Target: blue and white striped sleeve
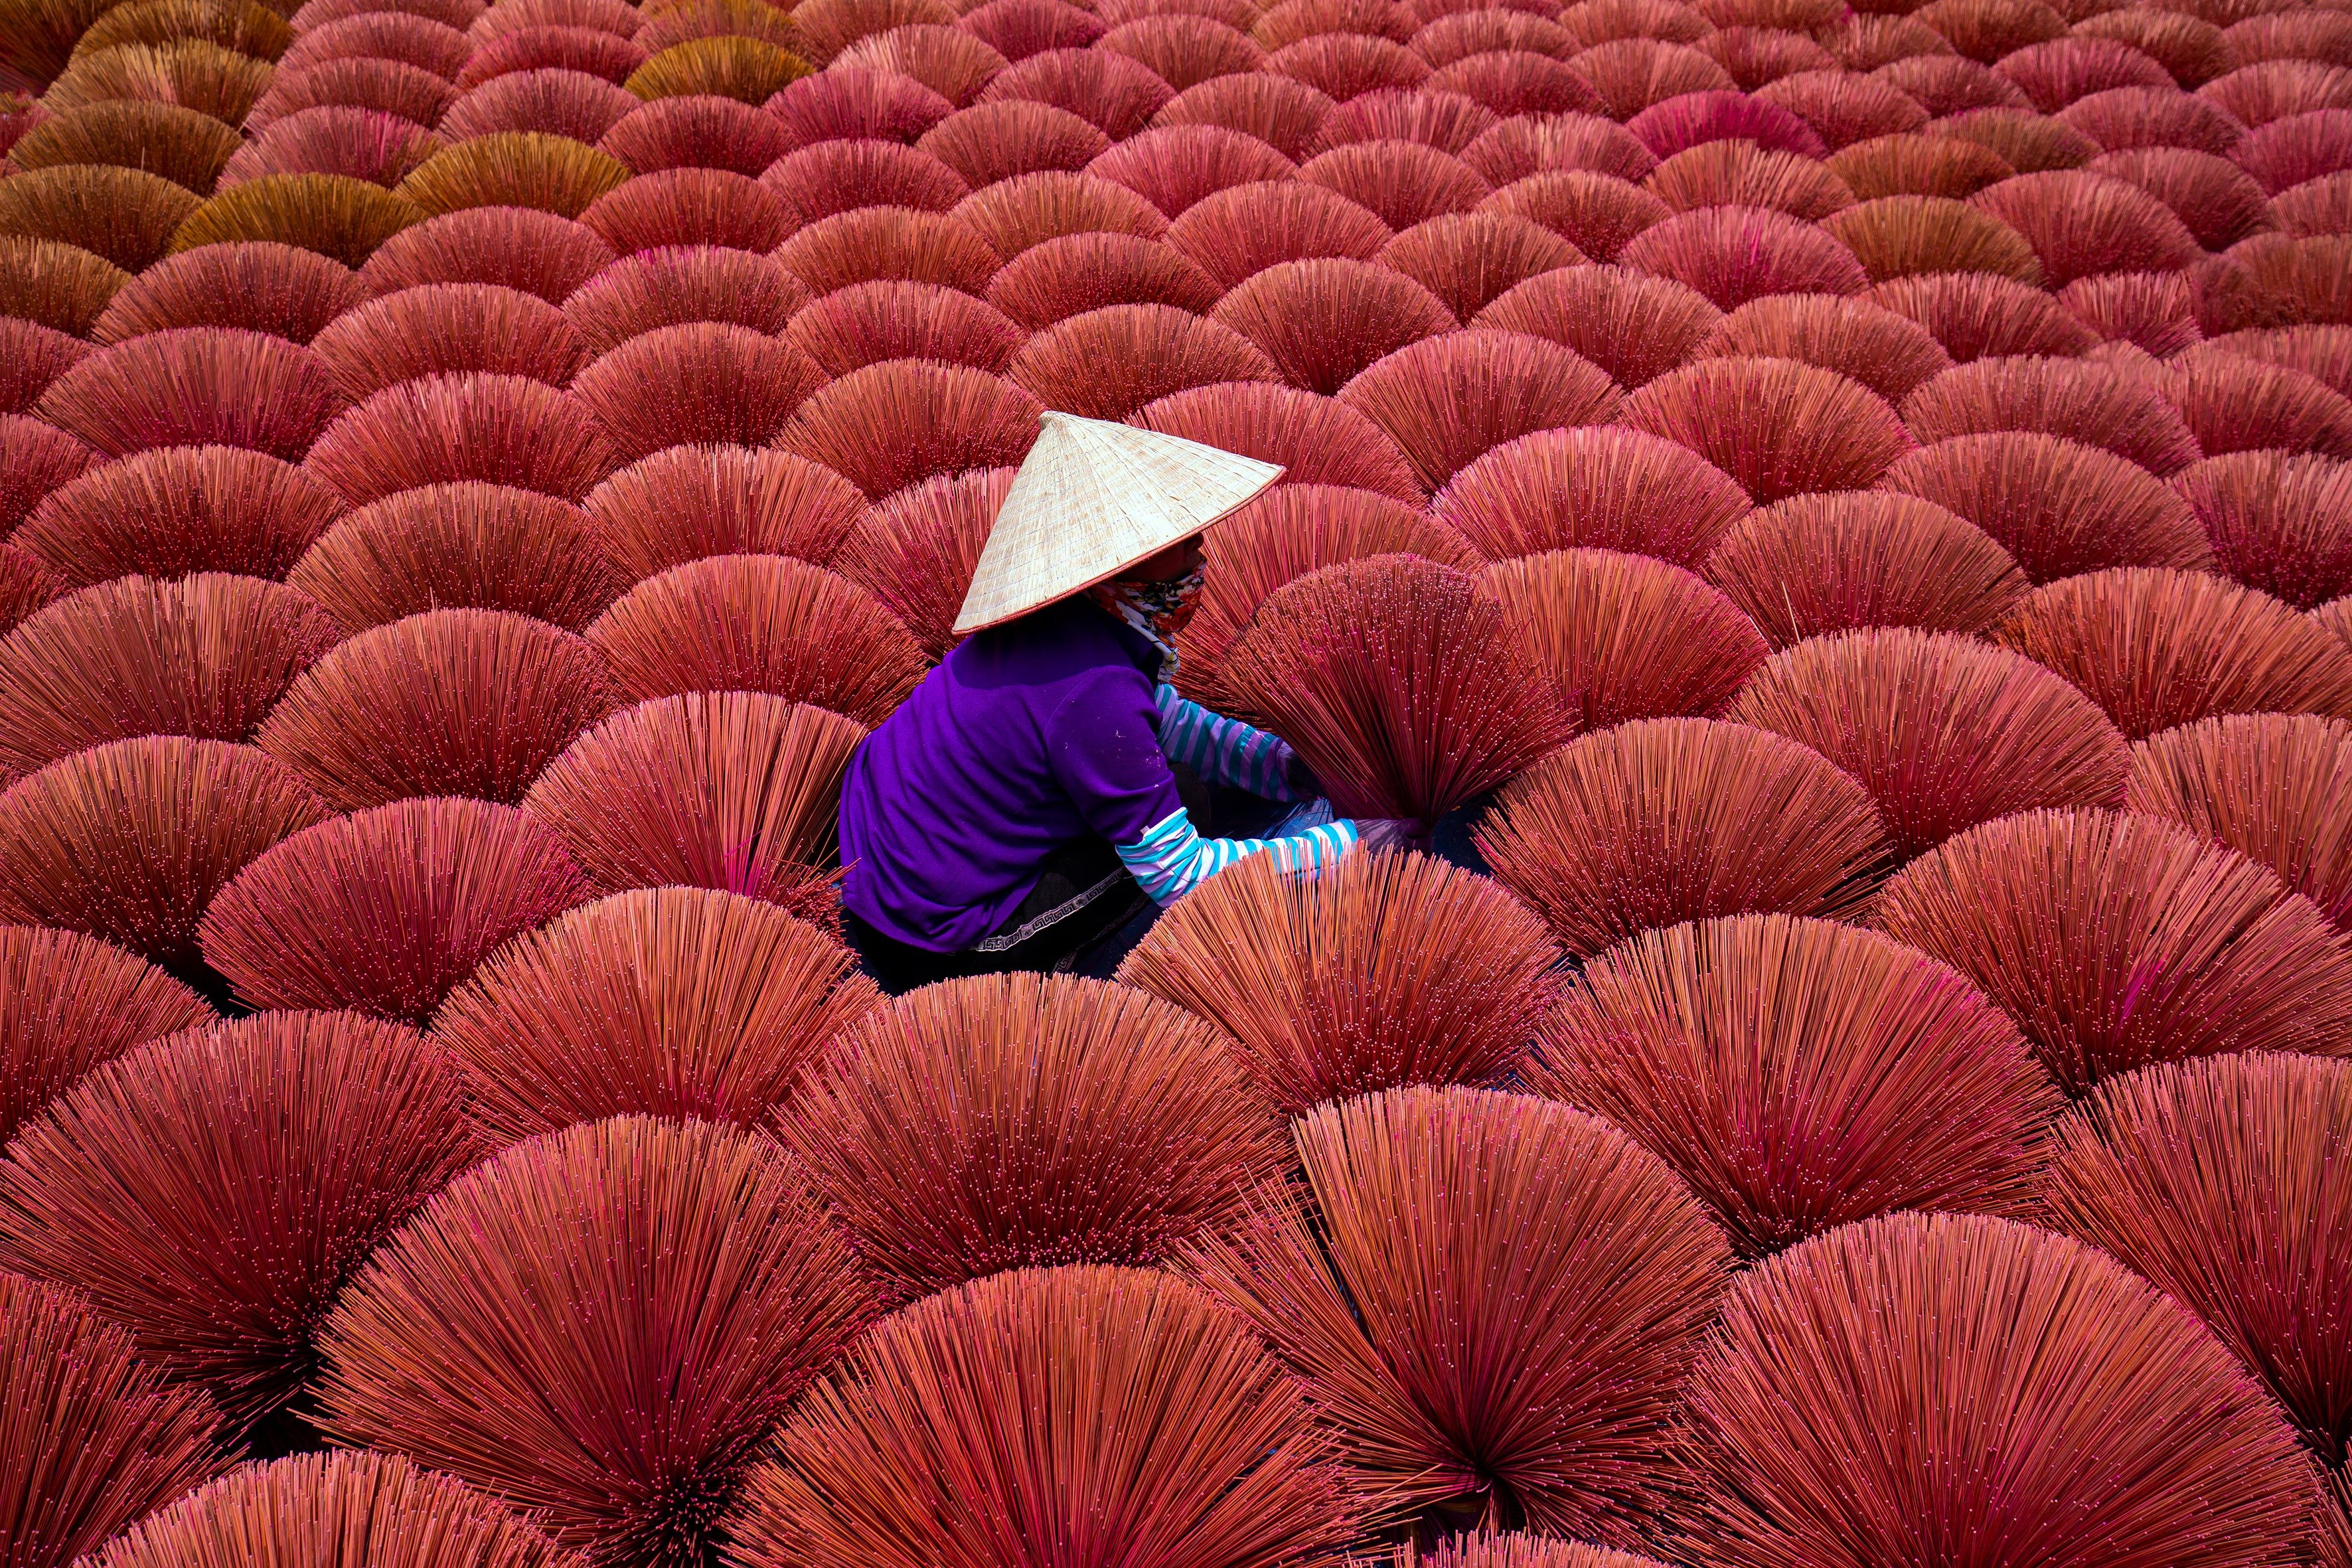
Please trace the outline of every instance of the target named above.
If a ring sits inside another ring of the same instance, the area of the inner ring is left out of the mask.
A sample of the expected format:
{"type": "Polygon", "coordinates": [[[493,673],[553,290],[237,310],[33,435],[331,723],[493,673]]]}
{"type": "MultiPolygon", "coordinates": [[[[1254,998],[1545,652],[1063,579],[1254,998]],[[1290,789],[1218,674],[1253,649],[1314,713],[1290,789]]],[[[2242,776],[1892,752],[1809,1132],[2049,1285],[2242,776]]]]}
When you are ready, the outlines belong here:
{"type": "Polygon", "coordinates": [[[1285,871],[1318,870],[1337,861],[1358,842],[1354,822],[1343,818],[1318,826],[1297,836],[1273,839],[1203,839],[1197,833],[1181,807],[1151,827],[1136,844],[1116,847],[1120,859],[1155,902],[1168,905],[1215,873],[1250,856],[1262,853],[1273,856],[1285,871]]]}
{"type": "Polygon", "coordinates": [[[1160,684],[1154,695],[1161,719],[1160,735],[1161,749],[1171,763],[1184,764],[1205,781],[1238,788],[1265,799],[1288,802],[1299,798],[1284,778],[1291,749],[1276,736],[1213,712],[1180,696],[1171,685],[1160,684]]]}

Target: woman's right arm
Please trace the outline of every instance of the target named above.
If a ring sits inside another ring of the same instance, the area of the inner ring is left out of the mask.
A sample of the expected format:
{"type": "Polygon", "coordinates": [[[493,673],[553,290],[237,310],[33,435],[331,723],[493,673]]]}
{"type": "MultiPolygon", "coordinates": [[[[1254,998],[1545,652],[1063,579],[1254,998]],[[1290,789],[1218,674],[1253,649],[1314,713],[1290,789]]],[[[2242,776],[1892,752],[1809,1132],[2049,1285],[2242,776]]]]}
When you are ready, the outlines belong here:
{"type": "Polygon", "coordinates": [[[1180,696],[1172,686],[1162,684],[1155,691],[1162,751],[1173,762],[1184,763],[1202,778],[1275,801],[1293,801],[1301,797],[1288,782],[1295,752],[1280,737],[1206,709],[1180,696]]]}
{"type": "Polygon", "coordinates": [[[1169,903],[1217,871],[1254,854],[1275,853],[1286,869],[1309,870],[1332,863],[1354,846],[1360,837],[1356,824],[1340,819],[1282,838],[1234,840],[1201,837],[1179,799],[1158,732],[1160,717],[1153,693],[1139,675],[1106,670],[1079,684],[1049,721],[1047,741],[1057,778],[1092,830],[1108,839],[1139,883],[1157,902],[1169,903]]]}

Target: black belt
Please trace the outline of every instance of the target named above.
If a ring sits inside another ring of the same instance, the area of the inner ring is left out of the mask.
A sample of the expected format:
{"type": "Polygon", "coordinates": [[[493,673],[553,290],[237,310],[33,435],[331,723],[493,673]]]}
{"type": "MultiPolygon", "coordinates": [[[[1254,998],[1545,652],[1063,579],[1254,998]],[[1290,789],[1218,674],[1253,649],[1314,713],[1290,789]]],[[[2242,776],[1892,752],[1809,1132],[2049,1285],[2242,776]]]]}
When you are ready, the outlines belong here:
{"type": "MultiPolygon", "coordinates": [[[[844,931],[877,982],[894,994],[945,979],[1008,971],[1067,972],[1095,945],[1119,930],[1151,903],[1108,839],[1089,835],[1065,844],[1046,858],[1036,883],[998,928],[967,949],[945,954],[905,943],[874,928],[851,911],[844,910],[844,931]]],[[[1207,831],[1209,794],[1188,768],[1172,767],[1180,795],[1197,830],[1207,831]]]]}

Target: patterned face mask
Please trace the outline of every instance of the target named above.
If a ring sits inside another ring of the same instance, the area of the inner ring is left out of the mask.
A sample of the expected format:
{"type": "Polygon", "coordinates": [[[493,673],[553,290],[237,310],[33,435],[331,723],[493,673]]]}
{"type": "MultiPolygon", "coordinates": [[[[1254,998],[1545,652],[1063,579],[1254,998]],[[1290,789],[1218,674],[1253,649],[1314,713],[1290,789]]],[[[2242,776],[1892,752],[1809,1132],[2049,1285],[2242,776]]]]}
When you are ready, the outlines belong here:
{"type": "Polygon", "coordinates": [[[1205,578],[1205,568],[1197,566],[1181,576],[1164,581],[1115,580],[1095,585],[1087,591],[1095,603],[1147,637],[1164,656],[1160,679],[1171,679],[1179,660],[1174,641],[1197,610],[1205,578]]]}

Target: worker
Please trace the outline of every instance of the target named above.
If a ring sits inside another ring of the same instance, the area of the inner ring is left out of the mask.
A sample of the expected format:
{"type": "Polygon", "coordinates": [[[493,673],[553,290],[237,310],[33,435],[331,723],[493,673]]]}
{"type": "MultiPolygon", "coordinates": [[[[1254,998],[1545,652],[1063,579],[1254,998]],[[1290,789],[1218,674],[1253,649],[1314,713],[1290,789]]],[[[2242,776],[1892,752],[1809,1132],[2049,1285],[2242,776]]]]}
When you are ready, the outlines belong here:
{"type": "Polygon", "coordinates": [[[1282,740],[1180,698],[1171,684],[1176,635],[1192,614],[1203,583],[1202,531],[1276,481],[1281,468],[1160,433],[1049,412],[998,513],[953,630],[967,637],[856,751],[846,772],[839,809],[845,932],[875,978],[893,994],[949,977],[1018,970],[1107,975],[1158,911],[1222,868],[1257,853],[1307,873],[1356,848],[1405,845],[1423,830],[1419,824],[1334,819],[1310,773],[1282,740]],[[1204,837],[1196,820],[1207,795],[1179,771],[1291,807],[1261,838],[1204,837]]]}

